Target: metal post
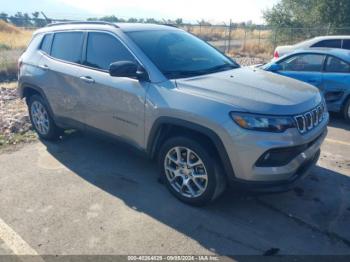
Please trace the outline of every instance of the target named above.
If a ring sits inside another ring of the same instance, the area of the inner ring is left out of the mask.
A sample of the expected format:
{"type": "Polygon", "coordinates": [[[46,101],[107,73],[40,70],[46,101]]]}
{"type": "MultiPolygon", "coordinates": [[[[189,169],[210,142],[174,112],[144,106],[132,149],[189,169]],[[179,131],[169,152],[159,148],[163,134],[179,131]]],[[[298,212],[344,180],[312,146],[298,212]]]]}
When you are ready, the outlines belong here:
{"type": "Polygon", "coordinates": [[[243,48],[244,52],[246,48],[246,43],[247,33],[247,29],[245,25],[244,30],[244,37],[243,48]]]}
{"type": "Polygon", "coordinates": [[[274,31],[274,49],[276,49],[277,43],[277,28],[275,28],[274,31]]]}
{"type": "Polygon", "coordinates": [[[261,27],[258,27],[259,32],[258,37],[259,37],[258,42],[258,50],[260,50],[261,38],[261,27]]]}
{"type": "Polygon", "coordinates": [[[231,46],[231,36],[232,24],[232,20],[230,19],[229,29],[228,42],[228,46],[227,53],[229,54],[231,46]]]}

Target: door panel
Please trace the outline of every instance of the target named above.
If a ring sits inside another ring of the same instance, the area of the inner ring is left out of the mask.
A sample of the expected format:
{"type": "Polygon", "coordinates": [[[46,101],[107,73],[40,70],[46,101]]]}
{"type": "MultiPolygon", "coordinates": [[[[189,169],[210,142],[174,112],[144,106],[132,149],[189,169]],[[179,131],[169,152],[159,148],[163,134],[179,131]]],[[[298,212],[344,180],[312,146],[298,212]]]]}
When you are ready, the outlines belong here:
{"type": "Polygon", "coordinates": [[[142,146],[144,141],[144,110],[146,93],[149,83],[140,81],[136,79],[123,77],[113,77],[109,75],[108,71],[110,63],[121,61],[129,61],[138,63],[135,58],[116,36],[103,32],[93,31],[88,33],[86,48],[86,56],[83,62],[85,66],[80,68],[79,73],[80,86],[79,94],[79,98],[84,105],[85,117],[85,123],[89,126],[121,137],[137,145],[142,146]]]}
{"type": "Polygon", "coordinates": [[[336,111],[340,110],[343,103],[343,99],[350,93],[350,65],[343,61],[333,56],[329,56],[326,63],[325,70],[323,77],[324,81],[323,82],[322,91],[330,107],[331,111],[336,111]]]}
{"type": "Polygon", "coordinates": [[[322,85],[323,78],[322,77],[322,73],[320,72],[304,72],[286,71],[277,72],[279,73],[279,74],[296,79],[307,83],[317,87],[320,88],[322,85]]]}
{"type": "Polygon", "coordinates": [[[41,85],[48,99],[55,116],[65,118],[69,118],[81,122],[84,116],[79,99],[79,85],[82,83],[78,77],[79,67],[75,65],[59,61],[46,56],[43,56],[38,67],[42,70],[42,78],[41,85]]]}
{"type": "Polygon", "coordinates": [[[48,39],[52,38],[52,44],[50,39],[41,47],[43,55],[38,66],[42,71],[42,79],[41,84],[46,94],[55,116],[67,119],[72,119],[82,123],[84,117],[79,98],[79,88],[80,80],[78,76],[78,71],[81,60],[84,33],[76,31],[67,31],[65,32],[60,32],[50,36],[48,39]]]}
{"type": "Polygon", "coordinates": [[[123,138],[139,146],[143,145],[144,139],[144,122],[145,100],[147,89],[150,83],[144,82],[140,82],[135,79],[120,77],[111,77],[108,73],[96,70],[85,68],[80,68],[79,75],[91,80],[80,79],[80,83],[79,98],[84,105],[85,115],[85,123],[89,126],[123,138]]]}

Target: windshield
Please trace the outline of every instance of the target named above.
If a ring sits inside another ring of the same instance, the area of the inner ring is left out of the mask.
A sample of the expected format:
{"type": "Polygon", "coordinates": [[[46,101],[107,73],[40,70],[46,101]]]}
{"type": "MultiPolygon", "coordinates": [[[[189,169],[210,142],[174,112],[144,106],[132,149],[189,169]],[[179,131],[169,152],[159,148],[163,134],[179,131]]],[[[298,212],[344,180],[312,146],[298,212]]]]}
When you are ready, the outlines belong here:
{"type": "Polygon", "coordinates": [[[177,78],[195,76],[227,70],[239,67],[239,65],[229,58],[225,56],[205,42],[185,32],[178,30],[154,30],[150,31],[140,31],[128,32],[127,34],[139,47],[158,68],[167,78],[177,78]]]}

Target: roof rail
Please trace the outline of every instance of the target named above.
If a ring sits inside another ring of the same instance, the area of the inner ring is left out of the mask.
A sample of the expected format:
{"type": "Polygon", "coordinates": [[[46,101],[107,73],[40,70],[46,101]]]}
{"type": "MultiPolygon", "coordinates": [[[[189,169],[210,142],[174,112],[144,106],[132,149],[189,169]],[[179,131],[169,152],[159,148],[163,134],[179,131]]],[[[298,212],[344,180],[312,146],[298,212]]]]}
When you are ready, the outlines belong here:
{"type": "Polygon", "coordinates": [[[48,27],[60,25],[79,24],[88,24],[105,25],[109,25],[118,28],[120,27],[117,24],[109,22],[99,21],[65,21],[67,22],[63,22],[51,23],[45,26],[48,27]]]}

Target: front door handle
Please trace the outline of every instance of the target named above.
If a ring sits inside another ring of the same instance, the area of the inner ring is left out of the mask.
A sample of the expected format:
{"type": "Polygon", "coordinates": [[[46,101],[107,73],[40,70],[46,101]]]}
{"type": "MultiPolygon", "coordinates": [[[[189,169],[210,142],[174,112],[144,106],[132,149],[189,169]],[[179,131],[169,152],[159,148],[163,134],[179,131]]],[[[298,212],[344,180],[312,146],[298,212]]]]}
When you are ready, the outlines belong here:
{"type": "Polygon", "coordinates": [[[48,70],[49,69],[48,65],[44,64],[45,65],[39,65],[39,69],[40,68],[43,70],[48,70]]]}
{"type": "Polygon", "coordinates": [[[88,76],[82,76],[79,78],[85,82],[90,83],[94,83],[95,81],[92,77],[88,76]]]}

